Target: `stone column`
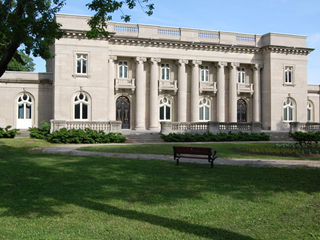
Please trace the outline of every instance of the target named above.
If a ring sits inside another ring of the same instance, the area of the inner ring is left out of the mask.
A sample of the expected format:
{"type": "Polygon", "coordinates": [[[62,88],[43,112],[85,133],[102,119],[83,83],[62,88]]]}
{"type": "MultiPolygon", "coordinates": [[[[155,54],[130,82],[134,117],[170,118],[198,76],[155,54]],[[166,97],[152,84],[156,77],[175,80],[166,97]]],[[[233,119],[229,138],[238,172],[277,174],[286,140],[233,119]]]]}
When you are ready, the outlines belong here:
{"type": "Polygon", "coordinates": [[[186,122],[187,120],[187,80],[186,69],[186,65],[188,62],[188,60],[182,59],[177,62],[178,66],[178,122],[186,122]]]}
{"type": "Polygon", "coordinates": [[[199,120],[199,74],[199,65],[203,64],[202,63],[201,61],[193,60],[192,63],[192,70],[191,89],[191,122],[198,122],[199,120]]]}
{"type": "Polygon", "coordinates": [[[135,115],[136,119],[135,124],[136,124],[135,129],[138,130],[145,130],[145,122],[146,102],[146,81],[143,70],[145,60],[147,59],[143,57],[137,57],[136,60],[136,98],[135,115]]]}
{"type": "Polygon", "coordinates": [[[230,66],[229,88],[229,122],[237,122],[237,67],[239,67],[239,64],[237,63],[231,63],[230,66]]]}
{"type": "Polygon", "coordinates": [[[159,128],[159,107],[158,100],[159,102],[158,95],[158,90],[159,70],[158,63],[161,62],[161,58],[151,58],[151,68],[150,87],[150,108],[149,112],[150,120],[150,125],[149,129],[152,130],[158,130],[159,128]]]}
{"type": "Polygon", "coordinates": [[[115,61],[117,60],[117,56],[111,56],[109,57],[109,61],[108,72],[109,70],[108,79],[108,106],[109,120],[111,121],[115,121],[116,119],[116,105],[114,97],[115,76],[114,70],[115,66],[115,61]]]}
{"type": "Polygon", "coordinates": [[[217,67],[217,118],[218,122],[225,122],[225,66],[227,66],[227,63],[225,62],[219,62],[214,65],[217,67]]]}
{"type": "Polygon", "coordinates": [[[261,122],[261,100],[260,81],[260,70],[261,66],[259,64],[255,64],[252,68],[253,72],[253,85],[254,89],[253,98],[253,122],[261,122]]]}

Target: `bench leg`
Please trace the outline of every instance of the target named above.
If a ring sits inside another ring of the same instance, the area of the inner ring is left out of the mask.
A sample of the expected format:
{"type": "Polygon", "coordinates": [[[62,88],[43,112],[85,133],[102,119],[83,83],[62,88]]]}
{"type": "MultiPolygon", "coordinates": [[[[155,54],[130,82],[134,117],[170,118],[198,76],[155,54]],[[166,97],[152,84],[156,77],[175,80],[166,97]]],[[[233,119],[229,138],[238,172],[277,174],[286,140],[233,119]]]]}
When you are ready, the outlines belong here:
{"type": "Polygon", "coordinates": [[[211,168],[213,168],[213,161],[211,161],[211,168]]]}

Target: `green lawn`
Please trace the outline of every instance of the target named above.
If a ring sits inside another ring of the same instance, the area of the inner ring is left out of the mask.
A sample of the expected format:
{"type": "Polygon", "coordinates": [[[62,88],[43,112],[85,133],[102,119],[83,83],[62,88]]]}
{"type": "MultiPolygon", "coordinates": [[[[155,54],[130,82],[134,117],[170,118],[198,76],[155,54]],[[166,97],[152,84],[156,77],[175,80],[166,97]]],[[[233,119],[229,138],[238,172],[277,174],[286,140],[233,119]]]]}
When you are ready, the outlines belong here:
{"type": "Polygon", "coordinates": [[[261,239],[320,239],[320,169],[259,168],[216,165],[214,171],[206,165],[185,163],[179,167],[168,161],[152,161],[94,157],[86,157],[63,155],[50,155],[26,152],[28,148],[43,147],[49,145],[43,141],[22,139],[6,140],[0,139],[0,239],[167,239],[238,239],[242,240],[261,239]]]}
{"type": "Polygon", "coordinates": [[[308,160],[320,160],[319,156],[313,157],[315,156],[303,156],[299,157],[291,156],[276,156],[271,154],[267,155],[249,154],[244,152],[240,152],[235,149],[247,148],[249,146],[253,148],[266,147],[275,146],[277,143],[261,143],[249,142],[245,143],[241,142],[229,142],[227,143],[221,142],[217,143],[176,143],[154,144],[131,144],[111,145],[107,145],[83,147],[78,150],[86,151],[90,151],[120,153],[152,154],[169,155],[173,155],[173,150],[172,146],[178,145],[193,146],[198,146],[209,147],[217,151],[217,156],[221,158],[228,158],[251,159],[280,159],[287,160],[285,159],[308,160]]]}

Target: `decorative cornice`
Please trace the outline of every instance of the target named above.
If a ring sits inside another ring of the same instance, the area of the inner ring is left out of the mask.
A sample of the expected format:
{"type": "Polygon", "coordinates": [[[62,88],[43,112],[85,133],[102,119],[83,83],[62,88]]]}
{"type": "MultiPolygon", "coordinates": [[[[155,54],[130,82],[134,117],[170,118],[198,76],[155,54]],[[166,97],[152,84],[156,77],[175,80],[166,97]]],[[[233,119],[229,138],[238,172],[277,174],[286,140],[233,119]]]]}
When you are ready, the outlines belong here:
{"type": "Polygon", "coordinates": [[[304,55],[307,55],[311,53],[311,52],[315,50],[311,48],[289,47],[283,46],[270,45],[268,46],[262,47],[261,50],[263,52],[267,52],[283,54],[304,55]]]}
{"type": "MultiPolygon", "coordinates": [[[[86,32],[88,31],[72,30],[68,29],[64,29],[65,33],[64,38],[79,39],[88,39],[86,35],[86,32]]],[[[109,35],[107,37],[103,36],[100,36],[97,38],[92,40],[96,40],[96,39],[101,40],[108,40],[114,36],[116,34],[113,32],[109,32],[109,35]]]]}

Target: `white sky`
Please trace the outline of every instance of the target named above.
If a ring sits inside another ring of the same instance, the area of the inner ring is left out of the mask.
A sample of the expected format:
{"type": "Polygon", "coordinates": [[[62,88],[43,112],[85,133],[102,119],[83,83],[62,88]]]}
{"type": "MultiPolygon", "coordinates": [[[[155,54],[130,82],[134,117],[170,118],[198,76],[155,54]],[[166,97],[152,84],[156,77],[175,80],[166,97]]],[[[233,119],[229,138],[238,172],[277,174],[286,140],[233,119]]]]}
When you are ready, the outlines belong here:
{"type": "MultiPolygon", "coordinates": [[[[317,73],[320,69],[320,0],[224,0],[151,0],[155,5],[154,14],[150,17],[143,13],[142,9],[138,6],[133,10],[122,9],[124,13],[131,15],[131,23],[147,24],[213,30],[235,32],[254,34],[265,34],[271,32],[294,34],[307,36],[307,44],[309,48],[316,48],[308,57],[308,84],[320,84],[320,78],[317,73]]],[[[92,15],[85,5],[91,0],[66,0],[66,4],[60,12],[61,13],[83,15],[92,15]]],[[[45,62],[39,58],[35,60],[37,72],[45,72],[45,62]]],[[[120,13],[113,15],[113,21],[121,21],[120,17],[120,13]]]]}

